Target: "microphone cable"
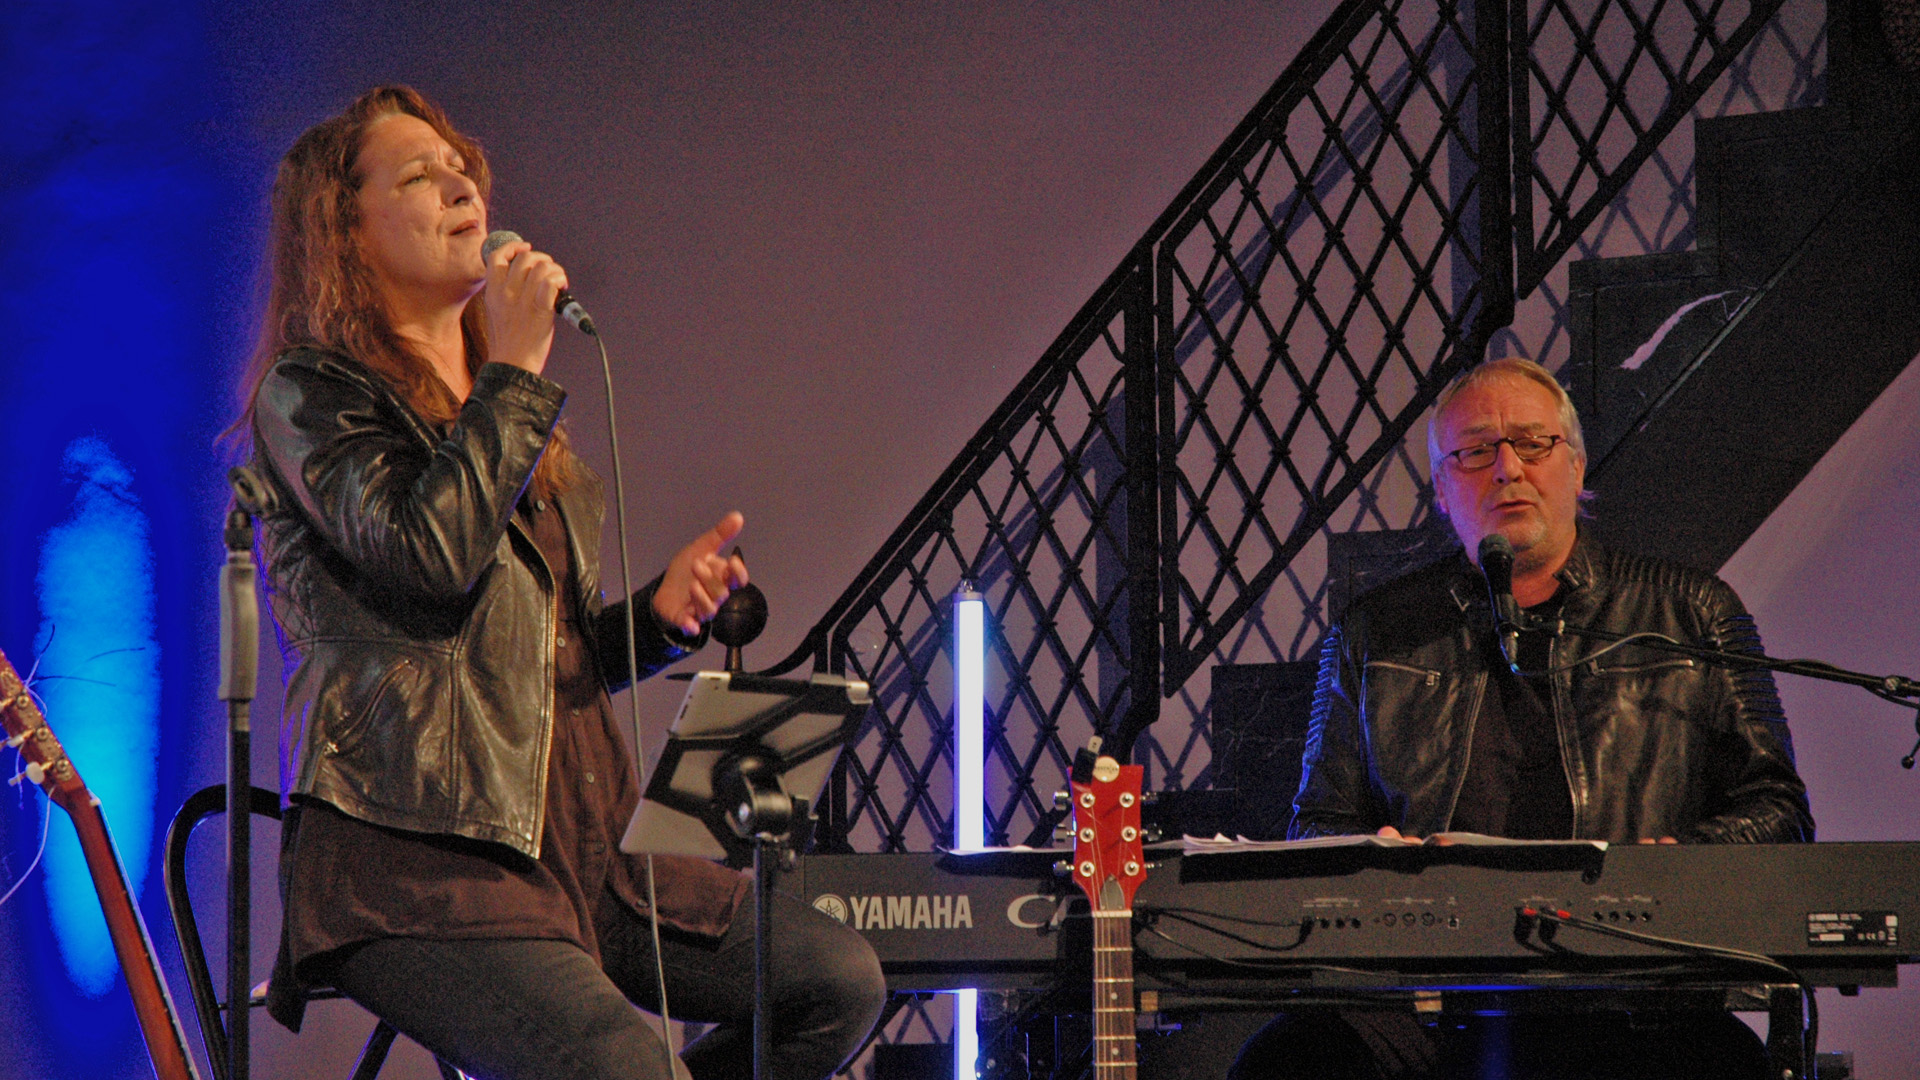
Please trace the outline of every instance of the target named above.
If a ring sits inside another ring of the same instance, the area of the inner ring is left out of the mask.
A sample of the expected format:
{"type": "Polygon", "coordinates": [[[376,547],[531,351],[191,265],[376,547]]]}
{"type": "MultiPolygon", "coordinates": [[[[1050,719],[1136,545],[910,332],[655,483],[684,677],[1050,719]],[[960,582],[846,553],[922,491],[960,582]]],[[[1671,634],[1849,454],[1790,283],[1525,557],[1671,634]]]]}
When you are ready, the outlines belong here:
{"type": "Polygon", "coordinates": [[[1645,945],[1713,963],[1750,967],[1757,970],[1786,976],[1786,984],[1797,990],[1804,1006],[1801,1031],[1806,1062],[1811,1064],[1817,1052],[1820,1021],[1815,987],[1798,971],[1762,953],[1660,936],[1574,916],[1571,911],[1523,906],[1516,910],[1516,937],[1525,945],[1530,937],[1544,947],[1565,950],[1553,942],[1553,930],[1560,926],[1645,945]]]}
{"type": "MultiPolygon", "coordinates": [[[[606,345],[593,320],[567,289],[556,298],[555,313],[595,341],[601,365],[613,472],[617,546],[620,554],[624,622],[627,644],[629,715],[633,739],[637,780],[644,782],[648,757],[644,745],[636,687],[638,682],[636,625],[625,504],[625,493],[611,367],[606,345]]],[[[650,851],[646,857],[648,914],[662,1024],[662,1040],[669,1077],[682,1075],[675,1049],[660,941],[654,855],[650,851]]],[[[490,232],[482,247],[483,260],[504,244],[523,241],[519,234],[506,230],[490,232]]]]}
{"type": "MultiPolygon", "coordinates": [[[[649,758],[644,746],[637,689],[638,682],[636,625],[625,506],[624,482],[614,398],[614,386],[606,344],[590,320],[575,325],[595,341],[601,365],[614,483],[616,538],[620,556],[628,671],[629,718],[632,731],[637,777],[643,789],[649,758]]],[[[654,854],[646,853],[648,920],[654,954],[662,1040],[669,1077],[683,1075],[673,1034],[661,947],[654,854]]]]}

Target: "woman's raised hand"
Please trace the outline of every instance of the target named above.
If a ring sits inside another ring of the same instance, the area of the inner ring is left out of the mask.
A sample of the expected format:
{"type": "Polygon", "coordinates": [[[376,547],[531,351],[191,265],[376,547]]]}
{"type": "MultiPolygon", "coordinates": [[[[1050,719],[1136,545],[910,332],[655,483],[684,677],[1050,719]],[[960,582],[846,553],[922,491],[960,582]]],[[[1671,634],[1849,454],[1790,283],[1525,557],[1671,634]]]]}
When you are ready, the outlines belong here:
{"type": "Polygon", "coordinates": [[[744,516],[737,512],[730,512],[713,528],[702,534],[672,558],[653,597],[653,606],[659,618],[689,636],[698,634],[702,624],[711,620],[732,590],[748,584],[748,573],[743,560],[737,555],[723,556],[719,553],[739,534],[744,525],[744,516]]]}
{"type": "Polygon", "coordinates": [[[490,359],[508,363],[539,375],[543,372],[553,340],[556,297],[569,285],[566,273],[550,256],[538,251],[522,239],[499,246],[487,260],[484,300],[490,359]]]}

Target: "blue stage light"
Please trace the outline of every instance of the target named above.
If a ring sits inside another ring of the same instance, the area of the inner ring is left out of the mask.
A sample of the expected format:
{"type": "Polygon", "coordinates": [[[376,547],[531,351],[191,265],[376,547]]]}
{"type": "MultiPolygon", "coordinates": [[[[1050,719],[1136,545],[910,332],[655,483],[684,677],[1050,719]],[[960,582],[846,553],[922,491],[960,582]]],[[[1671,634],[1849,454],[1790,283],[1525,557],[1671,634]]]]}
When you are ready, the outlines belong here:
{"type": "MultiPolygon", "coordinates": [[[[986,617],[984,597],[965,582],[953,597],[955,624],[955,847],[965,851],[985,846],[985,701],[986,617]]],[[[975,1075],[978,1052],[977,1015],[978,991],[972,988],[954,991],[955,1080],[970,1080],[975,1075]]]]}
{"type": "MultiPolygon", "coordinates": [[[[132,474],[102,439],[88,436],[70,442],[62,459],[63,474],[76,485],[70,517],[44,534],[36,583],[42,622],[35,643],[41,648],[36,683],[52,725],[93,794],[109,813],[132,890],[138,896],[145,877],[153,829],[160,699],[159,649],[154,637],[154,583],[148,520],[132,491],[132,474]]],[[[49,912],[62,958],[73,984],[88,997],[100,997],[114,986],[119,967],[87,868],[72,827],[56,826],[47,846],[45,887],[49,912]]]]}

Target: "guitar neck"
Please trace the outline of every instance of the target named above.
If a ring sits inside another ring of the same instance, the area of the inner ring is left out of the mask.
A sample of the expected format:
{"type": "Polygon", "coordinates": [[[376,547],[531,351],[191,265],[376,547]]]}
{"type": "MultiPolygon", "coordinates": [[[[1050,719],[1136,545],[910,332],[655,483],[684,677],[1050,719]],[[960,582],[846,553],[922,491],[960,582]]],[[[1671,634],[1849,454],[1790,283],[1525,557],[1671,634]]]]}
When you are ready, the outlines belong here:
{"type": "Polygon", "coordinates": [[[198,1080],[197,1069],[188,1050],[176,1008],[157,963],[149,933],[131,892],[99,806],[90,800],[83,806],[69,809],[108,927],[115,952],[123,970],[154,1069],[159,1080],[198,1080]]]}
{"type": "Polygon", "coordinates": [[[154,954],[151,939],[132,894],[97,799],[93,797],[4,654],[0,654],[0,725],[31,767],[28,773],[71,818],[86,861],[158,1080],[200,1080],[177,1014],[154,954]]]}
{"type": "Polygon", "coordinates": [[[1094,937],[1094,1080],[1133,1080],[1136,1076],[1136,1020],[1131,909],[1094,911],[1093,915],[1094,937]]]}
{"type": "MultiPolygon", "coordinates": [[[[1136,1026],[1131,903],[1146,870],[1140,824],[1140,792],[1144,768],[1136,765],[1122,766],[1109,756],[1077,761],[1076,770],[1086,766],[1086,777],[1073,779],[1075,818],[1073,875],[1089,901],[1093,926],[1094,1080],[1133,1080],[1136,1076],[1136,1026]]],[[[1099,748],[1095,739],[1086,756],[1099,748]]]]}

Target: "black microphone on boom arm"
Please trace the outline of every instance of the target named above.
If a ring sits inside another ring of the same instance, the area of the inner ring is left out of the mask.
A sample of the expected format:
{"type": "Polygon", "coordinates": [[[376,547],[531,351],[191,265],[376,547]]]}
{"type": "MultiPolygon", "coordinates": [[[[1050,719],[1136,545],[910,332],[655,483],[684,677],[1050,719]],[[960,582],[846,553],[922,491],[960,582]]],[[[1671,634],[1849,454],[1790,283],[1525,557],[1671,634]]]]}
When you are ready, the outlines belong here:
{"type": "Polygon", "coordinates": [[[1478,548],[1478,562],[1487,582],[1494,616],[1495,631],[1503,659],[1514,674],[1519,674],[1518,658],[1518,635],[1524,619],[1512,591],[1512,576],[1514,552],[1511,542],[1501,534],[1493,533],[1482,538],[1478,548]]]}

